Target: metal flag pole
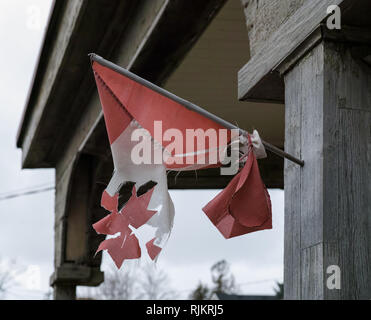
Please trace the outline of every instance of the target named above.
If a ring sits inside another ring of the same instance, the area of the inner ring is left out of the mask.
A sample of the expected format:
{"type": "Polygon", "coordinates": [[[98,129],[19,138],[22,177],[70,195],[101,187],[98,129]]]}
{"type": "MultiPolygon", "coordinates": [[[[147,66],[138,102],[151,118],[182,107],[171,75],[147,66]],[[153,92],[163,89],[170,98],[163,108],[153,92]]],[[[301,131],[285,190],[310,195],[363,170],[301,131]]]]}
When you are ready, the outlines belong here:
{"type": "MultiPolygon", "coordinates": [[[[212,120],[228,129],[238,129],[242,133],[246,134],[246,131],[227,121],[190,102],[177,96],[174,94],[152,83],[121,67],[93,53],[89,54],[91,60],[96,62],[117,72],[137,82],[158,93],[171,99],[187,108],[196,112],[212,120]]],[[[291,161],[300,165],[300,166],[304,166],[304,161],[293,156],[280,149],[269,143],[262,140],[261,141],[266,149],[275,154],[285,158],[291,161]]]]}

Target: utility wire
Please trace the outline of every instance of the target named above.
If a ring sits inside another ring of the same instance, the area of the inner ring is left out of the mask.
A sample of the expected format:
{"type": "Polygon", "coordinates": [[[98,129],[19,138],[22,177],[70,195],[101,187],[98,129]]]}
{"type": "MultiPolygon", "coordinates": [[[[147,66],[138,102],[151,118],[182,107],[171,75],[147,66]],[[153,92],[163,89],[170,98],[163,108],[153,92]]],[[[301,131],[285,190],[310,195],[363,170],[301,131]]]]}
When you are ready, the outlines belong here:
{"type": "Polygon", "coordinates": [[[54,182],[48,182],[50,183],[45,183],[37,185],[21,188],[5,192],[0,192],[0,197],[6,196],[10,194],[24,192],[36,189],[38,189],[46,187],[52,187],[54,184],[54,182]]]}
{"type": "Polygon", "coordinates": [[[52,187],[48,187],[44,188],[30,190],[23,192],[18,192],[10,194],[4,195],[5,196],[0,196],[0,201],[6,200],[22,196],[34,194],[40,193],[52,190],[56,189],[55,188],[53,185],[52,187]]]}

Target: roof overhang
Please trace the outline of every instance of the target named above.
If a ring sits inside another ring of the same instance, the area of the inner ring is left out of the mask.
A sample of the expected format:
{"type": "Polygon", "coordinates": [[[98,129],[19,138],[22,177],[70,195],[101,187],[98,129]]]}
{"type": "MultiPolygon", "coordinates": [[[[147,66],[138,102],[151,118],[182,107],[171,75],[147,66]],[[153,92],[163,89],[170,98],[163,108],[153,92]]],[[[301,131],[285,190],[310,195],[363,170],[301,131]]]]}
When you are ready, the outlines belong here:
{"type": "Polygon", "coordinates": [[[203,32],[215,15],[227,0],[214,0],[194,2],[161,0],[147,1],[119,0],[104,1],[79,0],[81,1],[56,1],[52,10],[47,30],[17,138],[17,147],[22,148],[22,167],[27,168],[40,168],[55,167],[56,163],[72,136],[75,127],[86,110],[90,99],[95,89],[95,85],[91,72],[88,53],[94,52],[116,62],[124,43],[127,50],[131,50],[131,58],[126,67],[146,79],[160,85],[174,69],[203,32]]]}
{"type": "Polygon", "coordinates": [[[284,103],[284,82],[282,73],[287,71],[295,62],[293,58],[303,56],[320,41],[324,38],[332,40],[362,43],[362,42],[369,43],[371,22],[369,15],[371,8],[371,2],[367,0],[311,0],[304,3],[286,22],[282,24],[262,46],[243,68],[238,72],[238,94],[239,100],[248,101],[258,101],[278,103],[284,103]],[[341,10],[342,29],[330,32],[327,28],[322,25],[328,16],[327,9],[331,5],[338,5],[341,10]]]}

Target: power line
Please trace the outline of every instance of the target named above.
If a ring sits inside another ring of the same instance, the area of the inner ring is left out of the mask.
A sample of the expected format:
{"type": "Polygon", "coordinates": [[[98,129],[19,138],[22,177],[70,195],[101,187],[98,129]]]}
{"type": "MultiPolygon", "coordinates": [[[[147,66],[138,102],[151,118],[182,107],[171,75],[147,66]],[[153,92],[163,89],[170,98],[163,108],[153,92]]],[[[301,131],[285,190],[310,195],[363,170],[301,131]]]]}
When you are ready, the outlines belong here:
{"type": "Polygon", "coordinates": [[[19,192],[10,194],[0,197],[0,201],[6,200],[22,196],[34,194],[40,193],[52,190],[56,189],[55,188],[53,185],[52,187],[48,187],[39,189],[35,189],[23,192],[19,192]]]}
{"type": "Polygon", "coordinates": [[[46,187],[50,187],[54,185],[53,181],[48,183],[45,183],[37,185],[31,186],[26,187],[13,190],[5,192],[0,192],[0,197],[6,196],[10,194],[24,192],[36,189],[38,189],[46,187]]]}

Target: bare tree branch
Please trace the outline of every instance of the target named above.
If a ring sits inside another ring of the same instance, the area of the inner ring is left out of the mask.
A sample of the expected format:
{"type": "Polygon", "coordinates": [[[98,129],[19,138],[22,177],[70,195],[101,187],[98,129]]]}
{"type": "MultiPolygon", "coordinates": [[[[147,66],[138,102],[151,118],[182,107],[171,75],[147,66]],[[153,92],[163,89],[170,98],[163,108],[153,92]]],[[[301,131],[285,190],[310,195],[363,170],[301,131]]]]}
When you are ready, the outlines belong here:
{"type": "Polygon", "coordinates": [[[135,298],[135,271],[129,268],[125,268],[118,270],[112,266],[109,270],[105,271],[105,279],[103,283],[98,287],[90,290],[88,290],[88,295],[94,298],[108,300],[129,300],[135,298]]]}
{"type": "MultiPolygon", "coordinates": [[[[17,270],[14,268],[10,268],[9,263],[8,264],[3,261],[0,258],[0,299],[4,299],[7,293],[14,285],[14,278],[12,273],[11,270],[17,270]]],[[[15,261],[11,261],[11,266],[15,265],[15,261]]]]}
{"type": "Polygon", "coordinates": [[[175,299],[177,296],[175,292],[170,288],[170,282],[165,272],[156,268],[155,266],[147,265],[143,267],[134,269],[126,266],[119,270],[112,266],[108,271],[105,271],[105,280],[99,287],[86,289],[83,293],[84,298],[89,298],[109,300],[121,300],[144,299],[158,300],[175,299]]]}
{"type": "Polygon", "coordinates": [[[156,300],[161,300],[176,299],[177,295],[170,287],[170,282],[168,277],[164,271],[157,268],[156,265],[152,265],[148,264],[142,268],[141,272],[140,289],[140,294],[139,298],[143,299],[156,300]]]}

